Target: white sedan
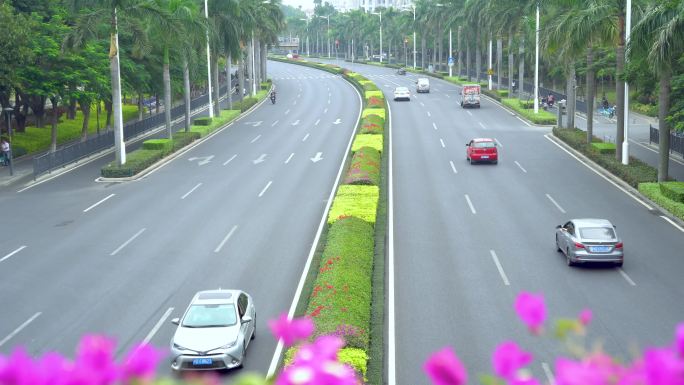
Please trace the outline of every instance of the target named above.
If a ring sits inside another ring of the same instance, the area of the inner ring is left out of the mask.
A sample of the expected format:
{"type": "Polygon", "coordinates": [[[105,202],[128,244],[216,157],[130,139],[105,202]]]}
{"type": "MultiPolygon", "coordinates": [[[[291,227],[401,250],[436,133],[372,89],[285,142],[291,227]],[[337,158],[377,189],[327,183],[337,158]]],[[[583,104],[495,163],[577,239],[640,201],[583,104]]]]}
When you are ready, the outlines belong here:
{"type": "Polygon", "coordinates": [[[395,101],[400,100],[405,100],[410,101],[410,92],[408,88],[406,87],[396,87],[394,91],[394,99],[395,101]]]}

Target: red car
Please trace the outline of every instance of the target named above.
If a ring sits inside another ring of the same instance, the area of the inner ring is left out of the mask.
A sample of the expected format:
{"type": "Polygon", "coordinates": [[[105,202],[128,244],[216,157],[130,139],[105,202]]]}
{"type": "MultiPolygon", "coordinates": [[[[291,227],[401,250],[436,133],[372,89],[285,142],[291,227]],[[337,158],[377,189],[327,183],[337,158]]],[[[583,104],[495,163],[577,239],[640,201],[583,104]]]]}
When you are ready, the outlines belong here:
{"type": "Polygon", "coordinates": [[[470,164],[477,162],[490,162],[496,164],[498,163],[498,151],[496,143],[493,139],[487,138],[475,138],[466,144],[466,157],[470,164]]]}

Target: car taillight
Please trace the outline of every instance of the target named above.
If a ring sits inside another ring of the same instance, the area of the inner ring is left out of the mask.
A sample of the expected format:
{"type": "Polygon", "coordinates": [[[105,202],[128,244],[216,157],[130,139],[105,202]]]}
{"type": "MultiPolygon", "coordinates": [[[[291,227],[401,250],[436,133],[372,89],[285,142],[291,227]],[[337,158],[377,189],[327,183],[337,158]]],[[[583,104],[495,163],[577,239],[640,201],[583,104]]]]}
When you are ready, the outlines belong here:
{"type": "Polygon", "coordinates": [[[623,248],[623,244],[622,242],[618,242],[615,246],[616,249],[621,249],[623,248]]]}
{"type": "Polygon", "coordinates": [[[578,248],[584,249],[585,247],[582,243],[576,242],[574,242],[575,247],[578,248]]]}

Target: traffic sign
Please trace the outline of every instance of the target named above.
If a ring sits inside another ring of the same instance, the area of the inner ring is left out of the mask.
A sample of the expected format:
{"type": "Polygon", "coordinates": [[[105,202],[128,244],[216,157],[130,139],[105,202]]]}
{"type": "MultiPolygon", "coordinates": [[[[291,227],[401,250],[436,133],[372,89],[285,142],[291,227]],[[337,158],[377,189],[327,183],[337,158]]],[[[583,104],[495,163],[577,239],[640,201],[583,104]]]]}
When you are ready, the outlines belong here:
{"type": "Polygon", "coordinates": [[[454,58],[450,56],[448,59],[448,64],[449,66],[453,66],[454,64],[454,58]]]}
{"type": "Polygon", "coordinates": [[[491,68],[490,67],[487,71],[488,76],[489,75],[493,75],[494,74],[494,70],[491,68]]]}

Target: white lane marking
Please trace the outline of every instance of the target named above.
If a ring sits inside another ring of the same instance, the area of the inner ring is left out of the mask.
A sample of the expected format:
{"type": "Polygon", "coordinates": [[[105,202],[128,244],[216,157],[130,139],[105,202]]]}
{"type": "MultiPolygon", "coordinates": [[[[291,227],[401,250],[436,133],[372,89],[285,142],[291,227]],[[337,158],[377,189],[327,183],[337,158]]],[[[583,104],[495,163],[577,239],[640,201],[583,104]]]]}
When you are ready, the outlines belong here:
{"type": "Polygon", "coordinates": [[[328,108],[325,108],[324,110],[324,114],[328,112],[328,108]]]}
{"type": "Polygon", "coordinates": [[[252,140],[250,143],[253,143],[257,141],[261,136],[261,134],[258,135],[253,139],[252,140]]]}
{"type": "Polygon", "coordinates": [[[270,186],[272,183],[272,181],[269,181],[267,184],[262,190],[259,194],[258,197],[262,197],[266,191],[270,186]]]}
{"type": "Polygon", "coordinates": [[[388,166],[389,173],[388,182],[389,189],[388,196],[388,292],[388,358],[388,372],[387,376],[389,385],[396,385],[396,372],[395,365],[396,357],[395,314],[395,276],[394,267],[395,263],[394,256],[394,224],[393,219],[394,215],[393,192],[393,173],[392,130],[391,108],[388,104],[389,129],[388,142],[389,153],[388,166]]]}
{"type": "Polygon", "coordinates": [[[453,161],[450,161],[450,164],[452,169],[455,174],[457,174],[457,171],[455,165],[453,161]]]}
{"type": "Polygon", "coordinates": [[[320,123],[320,119],[318,119],[315,123],[314,125],[316,126],[320,123]]]}
{"type": "Polygon", "coordinates": [[[468,194],[465,194],[465,198],[469,206],[472,213],[472,214],[476,214],[476,211],[473,204],[472,203],[468,194]]]}
{"type": "Polygon", "coordinates": [[[153,328],[147,335],[143,341],[143,345],[149,343],[154,336],[158,331],[174,309],[175,308],[171,307],[167,309],[167,310],[158,321],[153,328]]]}
{"type": "Polygon", "coordinates": [[[196,185],[189,191],[181,197],[181,199],[185,199],[188,196],[203,184],[201,182],[196,185]]]}
{"type": "Polygon", "coordinates": [[[515,116],[516,118],[525,124],[530,127],[532,127],[531,124],[528,123],[528,122],[521,118],[517,116],[515,116]]]}
{"type": "MultiPolygon", "coordinates": [[[[659,153],[660,152],[656,150],[637,141],[630,139],[629,141],[644,148],[645,149],[655,153],[659,153]]],[[[669,158],[671,162],[672,161],[681,165],[684,165],[684,162],[681,161],[671,156],[669,158]]]]}
{"type": "Polygon", "coordinates": [[[329,98],[333,95],[329,92],[328,94],[329,98]]]}
{"type": "Polygon", "coordinates": [[[331,104],[331,99],[328,99],[327,104],[331,104]]]}
{"type": "Polygon", "coordinates": [[[444,142],[442,138],[440,138],[440,142],[442,147],[444,148],[446,147],[444,142]]]}
{"type": "Polygon", "coordinates": [[[478,123],[481,127],[482,128],[486,130],[487,129],[483,123],[482,122],[478,122],[478,123]]]}
{"type": "Polygon", "coordinates": [[[515,164],[525,173],[527,173],[526,169],[522,167],[520,163],[518,161],[514,161],[515,164]]]}
{"type": "Polygon", "coordinates": [[[449,98],[450,98],[450,95],[449,94],[445,94],[446,97],[449,98]]]}
{"type": "Polygon", "coordinates": [[[238,226],[236,225],[234,225],[229,232],[223,239],[213,252],[217,253],[220,252],[220,251],[225,244],[231,237],[235,231],[236,231],[238,226]]]}
{"type": "Polygon", "coordinates": [[[473,116],[471,112],[466,110],[467,113],[471,116],[473,116]]]}
{"type": "Polygon", "coordinates": [[[0,262],[2,262],[6,260],[14,255],[18,253],[27,247],[26,245],[23,245],[18,248],[10,253],[6,255],[2,258],[1,257],[0,262]]]}
{"type": "Polygon", "coordinates": [[[497,256],[494,250],[490,250],[490,253],[505,285],[509,287],[510,283],[497,256]]]}
{"type": "Polygon", "coordinates": [[[431,117],[431,115],[430,111],[427,111],[427,116],[430,117],[431,117]]]}
{"type": "Polygon", "coordinates": [[[632,286],[636,286],[636,284],[627,274],[622,268],[618,268],[619,273],[620,273],[625,280],[632,286]]]}
{"type": "Polygon", "coordinates": [[[425,106],[423,102],[420,102],[420,104],[423,108],[425,106]]]}
{"type": "MultiPolygon", "coordinates": [[[[298,93],[297,98],[300,98],[301,96],[301,94],[299,94],[298,93]]],[[[301,91],[301,90],[300,89],[300,91],[301,91]]]]}
{"type": "Polygon", "coordinates": [[[102,203],[116,195],[114,194],[113,193],[108,196],[104,198],[96,203],[83,210],[84,213],[89,211],[97,206],[102,203]]]}
{"type": "Polygon", "coordinates": [[[310,134],[308,133],[303,137],[302,142],[303,142],[307,140],[310,134]]]}
{"type": "Polygon", "coordinates": [[[147,228],[143,228],[140,230],[134,235],[126,241],[111,253],[110,252],[110,256],[114,256],[115,255],[134,240],[143,233],[146,229],[147,228]]]}
{"type": "MultiPolygon", "coordinates": [[[[660,217],[667,221],[668,222],[673,226],[682,232],[684,232],[684,228],[683,228],[677,224],[669,218],[665,216],[661,215],[660,217]]],[[[0,261],[2,261],[1,259],[0,261]]]]}
{"type": "Polygon", "coordinates": [[[14,330],[13,332],[8,335],[0,341],[0,347],[2,346],[12,338],[19,333],[39,316],[43,313],[41,312],[37,312],[31,317],[14,330]]]}
{"type": "Polygon", "coordinates": [[[290,155],[284,163],[287,164],[295,154],[296,153],[291,153],[290,155]]]}
{"type": "Polygon", "coordinates": [[[565,152],[582,164],[601,177],[613,185],[636,201],[647,209],[652,210],[651,206],[647,204],[624,188],[602,174],[591,166],[576,156],[559,144],[549,137],[550,134],[545,134],[544,137],[565,152]]]}
{"type": "Polygon", "coordinates": [[[558,208],[560,212],[564,214],[567,212],[551,197],[548,193],[544,195],[558,208]]]}
{"type": "Polygon", "coordinates": [[[280,121],[277,120],[273,122],[271,126],[273,127],[274,126],[280,121]]]}
{"type": "Polygon", "coordinates": [[[503,148],[504,146],[499,142],[497,138],[494,138],[494,139],[498,145],[499,147],[503,148]]]}
{"type": "Polygon", "coordinates": [[[437,130],[438,129],[435,123],[434,122],[432,123],[434,130],[437,130]]]}
{"type": "Polygon", "coordinates": [[[544,372],[547,378],[548,382],[549,385],[555,385],[555,378],[552,371],[551,370],[549,364],[545,362],[542,362],[541,365],[544,372]]]}
{"type": "Polygon", "coordinates": [[[288,113],[289,115],[290,109],[287,109],[285,112],[286,116],[288,113]]]}
{"type": "Polygon", "coordinates": [[[297,104],[297,100],[294,100],[293,105],[296,105],[297,104]]]}
{"type": "Polygon", "coordinates": [[[237,154],[235,154],[225,162],[223,164],[224,166],[228,164],[237,157],[237,154]]]}

